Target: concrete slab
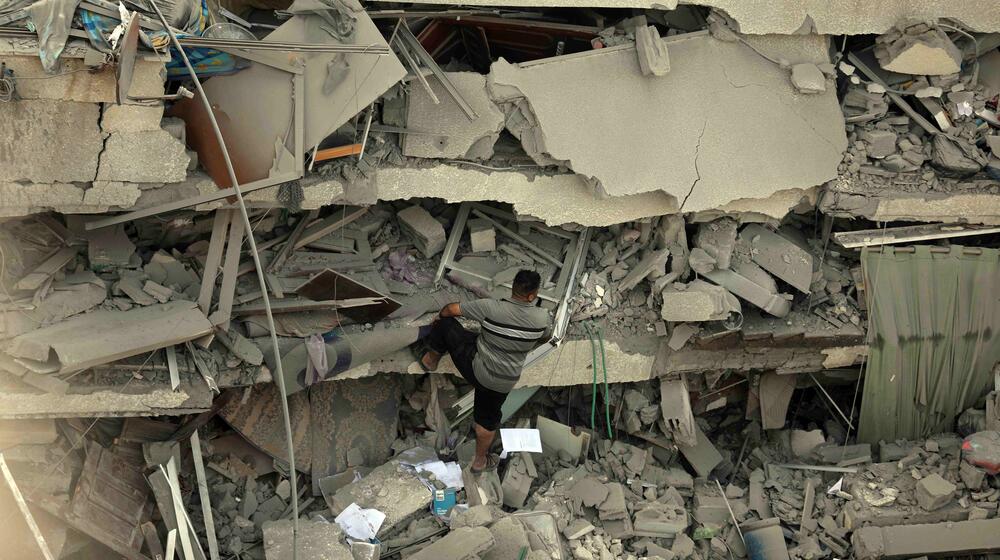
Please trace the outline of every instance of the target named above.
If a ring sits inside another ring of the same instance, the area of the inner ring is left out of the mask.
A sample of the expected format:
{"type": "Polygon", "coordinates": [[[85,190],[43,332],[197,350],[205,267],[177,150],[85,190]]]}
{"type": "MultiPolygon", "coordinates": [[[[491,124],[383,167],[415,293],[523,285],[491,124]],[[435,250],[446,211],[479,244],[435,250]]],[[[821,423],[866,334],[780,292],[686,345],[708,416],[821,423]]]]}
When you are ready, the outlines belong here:
{"type": "Polygon", "coordinates": [[[490,549],[496,543],[490,530],[484,527],[464,527],[452,531],[442,538],[409,557],[409,560],[436,560],[440,559],[467,560],[478,558],[480,554],[490,549]]]}
{"type": "Polygon", "coordinates": [[[863,527],[855,531],[852,538],[855,556],[860,560],[872,560],[878,558],[908,558],[934,556],[947,556],[951,557],[971,555],[1000,550],[1000,519],[995,518],[986,520],[963,521],[945,524],[929,524],[880,527],[863,527]]]}
{"type": "Polygon", "coordinates": [[[107,139],[100,157],[100,161],[97,173],[97,181],[112,181],[177,183],[185,180],[189,161],[185,146],[165,130],[157,128],[156,130],[112,133],[107,139]]]}
{"type": "Polygon", "coordinates": [[[537,145],[525,145],[530,155],[567,162],[573,171],[598,184],[601,192],[612,197],[660,190],[677,198],[686,211],[706,210],[738,198],[764,198],[779,190],[817,185],[834,178],[846,144],[842,114],[833,90],[804,97],[793,88],[786,72],[740,43],[722,43],[703,31],[664,39],[672,58],[670,74],[651,81],[641,74],[633,46],[614,47],[515,65],[500,61],[493,65],[490,76],[491,93],[498,102],[526,98],[541,131],[532,136],[537,145]],[[754,150],[747,150],[742,138],[754,137],[754,150]],[[789,162],[788,153],[800,153],[803,157],[789,162]]]}
{"type": "MultiPolygon", "coordinates": [[[[345,535],[337,524],[324,522],[300,520],[297,538],[297,553],[299,558],[306,558],[310,560],[352,560],[353,556],[349,546],[344,541],[345,535]]],[[[266,560],[289,560],[293,558],[293,524],[288,520],[267,522],[262,525],[265,556],[266,560]]]]}
{"type": "Polygon", "coordinates": [[[0,104],[0,162],[0,183],[12,182],[64,183],[93,181],[97,173],[98,157],[103,148],[104,137],[99,127],[100,108],[99,104],[51,100],[23,100],[0,104]]]}
{"type": "MultiPolygon", "coordinates": [[[[390,534],[418,513],[426,509],[432,499],[431,491],[414,475],[403,470],[398,461],[390,461],[378,467],[362,479],[340,489],[333,495],[331,508],[337,515],[352,503],[356,503],[363,508],[374,508],[384,513],[386,517],[378,533],[380,538],[390,534]]],[[[483,529],[488,534],[489,530],[483,529]]],[[[489,538],[492,544],[491,534],[489,538]]]]}
{"type": "Polygon", "coordinates": [[[436,105],[422,86],[412,86],[408,97],[407,128],[420,133],[403,134],[402,149],[404,155],[412,157],[481,160],[489,159],[504,123],[504,115],[489,97],[486,88],[486,76],[473,72],[446,72],[447,77],[479,117],[470,120],[448,93],[437,78],[429,78],[428,82],[440,102],[436,105]]]}
{"type": "MultiPolygon", "coordinates": [[[[74,39],[70,41],[60,57],[60,66],[57,74],[49,75],[45,73],[38,56],[38,43],[37,39],[11,38],[1,38],[0,43],[0,52],[8,69],[13,70],[16,76],[33,77],[45,76],[45,79],[25,79],[18,81],[16,86],[18,97],[25,100],[41,99],[97,103],[114,103],[116,99],[117,84],[114,67],[110,65],[101,70],[93,71],[84,64],[83,56],[90,47],[83,41],[74,39]]],[[[164,95],[165,63],[152,54],[148,56],[139,56],[134,67],[132,84],[128,92],[130,96],[151,96],[164,95]]]]}
{"type": "MultiPolygon", "coordinates": [[[[993,10],[994,4],[989,0],[978,0],[962,3],[940,0],[915,3],[908,0],[894,0],[876,3],[859,3],[849,0],[787,0],[764,5],[748,3],[743,0],[699,0],[695,1],[661,0],[468,0],[462,4],[473,6],[519,7],[592,7],[662,9],[673,10],[688,4],[718,8],[736,20],[742,33],[755,34],[810,32],[833,35],[846,34],[877,34],[886,31],[899,21],[906,19],[931,20],[946,17],[961,21],[972,30],[981,32],[1000,31],[1000,15],[993,10]]],[[[437,4],[440,0],[415,0],[414,4],[437,4]]]]}

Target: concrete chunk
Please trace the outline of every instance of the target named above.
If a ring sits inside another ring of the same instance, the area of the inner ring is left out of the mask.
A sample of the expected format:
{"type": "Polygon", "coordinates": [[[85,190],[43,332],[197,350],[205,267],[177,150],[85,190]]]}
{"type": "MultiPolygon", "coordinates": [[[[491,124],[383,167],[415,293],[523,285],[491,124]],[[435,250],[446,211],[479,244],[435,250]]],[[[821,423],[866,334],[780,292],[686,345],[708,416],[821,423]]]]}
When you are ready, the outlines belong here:
{"type": "MultiPolygon", "coordinates": [[[[36,182],[40,183],[63,182],[92,182],[97,172],[98,155],[103,148],[103,136],[98,126],[99,104],[48,100],[21,100],[0,104],[0,182],[36,182]]],[[[12,205],[5,196],[3,206],[12,205]]]]}
{"type": "Polygon", "coordinates": [[[731,312],[740,313],[740,306],[736,298],[724,288],[710,284],[702,280],[695,280],[685,285],[670,285],[662,293],[663,304],[660,315],[663,320],[675,322],[718,320],[726,319],[731,312]]]}
{"type": "Polygon", "coordinates": [[[770,273],[804,293],[810,293],[813,265],[813,255],[781,235],[758,224],[749,224],[740,232],[740,238],[748,241],[751,251],[751,257],[754,262],[770,273]]]}
{"type": "Polygon", "coordinates": [[[883,69],[893,72],[921,75],[943,75],[957,73],[961,70],[962,53],[940,28],[927,28],[926,24],[917,24],[927,30],[917,34],[910,33],[918,26],[912,26],[901,33],[894,31],[879,37],[876,44],[875,55],[883,69]]]}
{"type": "Polygon", "coordinates": [[[441,559],[466,560],[480,557],[478,556],[495,545],[494,537],[490,530],[484,527],[464,527],[452,531],[442,538],[409,557],[409,560],[437,560],[441,559]]]}
{"type": "Polygon", "coordinates": [[[826,91],[826,77],[819,68],[815,64],[807,63],[800,63],[792,66],[791,71],[791,79],[792,83],[798,91],[808,94],[822,93],[826,91]]]}
{"type": "Polygon", "coordinates": [[[397,216],[400,227],[406,232],[413,241],[419,251],[426,257],[432,257],[443,249],[447,240],[444,228],[429,212],[419,205],[414,205],[399,212],[397,216]]]}
{"type": "Polygon", "coordinates": [[[705,275],[709,279],[774,316],[783,317],[787,315],[791,308],[791,298],[783,294],[776,293],[752,280],[746,276],[730,270],[717,269],[712,271],[705,275]]]}
{"type": "Polygon", "coordinates": [[[636,51],[637,49],[639,67],[643,75],[662,76],[670,72],[669,52],[666,45],[661,39],[656,26],[643,26],[635,27],[636,51]]]}
{"type": "Polygon", "coordinates": [[[100,158],[97,180],[105,181],[178,183],[186,179],[189,160],[184,145],[165,130],[158,129],[153,131],[113,133],[107,140],[100,158]]]}
{"type": "Polygon", "coordinates": [[[400,469],[398,461],[390,461],[378,467],[362,479],[337,490],[332,499],[331,509],[338,514],[352,503],[356,503],[363,508],[374,508],[386,514],[386,518],[379,531],[379,535],[386,535],[419,512],[425,510],[432,499],[431,491],[415,476],[400,469]]]}
{"type": "Polygon", "coordinates": [[[951,502],[957,487],[936,473],[934,473],[921,479],[916,485],[915,489],[915,493],[917,501],[922,508],[928,511],[933,511],[941,508],[951,502]]]}
{"type": "Polygon", "coordinates": [[[110,103],[105,105],[101,119],[101,128],[105,133],[124,132],[144,132],[160,130],[164,107],[158,104],[150,106],[134,105],[119,105],[110,103]]]}
{"type": "Polygon", "coordinates": [[[489,221],[479,218],[469,220],[468,224],[471,247],[473,252],[492,252],[496,250],[496,231],[489,221]]]}

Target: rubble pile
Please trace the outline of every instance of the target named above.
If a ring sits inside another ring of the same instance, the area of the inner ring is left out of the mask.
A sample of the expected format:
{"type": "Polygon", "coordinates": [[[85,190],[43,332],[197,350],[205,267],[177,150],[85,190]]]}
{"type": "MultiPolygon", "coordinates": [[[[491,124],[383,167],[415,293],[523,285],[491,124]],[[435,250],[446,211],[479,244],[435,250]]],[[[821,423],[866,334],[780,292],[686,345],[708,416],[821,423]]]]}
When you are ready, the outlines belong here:
{"type": "Polygon", "coordinates": [[[974,555],[1000,552],[1000,377],[991,289],[1000,231],[1000,24],[988,9],[919,2],[902,7],[816,6],[789,20],[787,5],[760,3],[751,11],[715,1],[673,6],[496,7],[488,0],[462,5],[389,5],[351,0],[257,2],[0,0],[0,420],[0,535],[8,558],[170,560],[481,559],[553,560],[868,559],[974,555]],[[448,303],[510,297],[515,275],[526,268],[541,275],[538,303],[552,318],[506,402],[494,449],[502,457],[498,470],[473,474],[475,393],[448,356],[429,374],[413,350],[448,303]],[[908,409],[933,417],[933,430],[904,425],[889,442],[865,437],[861,399],[884,418],[908,409]],[[895,274],[887,297],[870,262],[873,253],[900,261],[919,256],[919,274],[895,274]],[[970,286],[944,280],[951,265],[976,277],[970,286]],[[890,302],[916,298],[912,314],[892,310],[890,302]],[[946,318],[918,305],[941,297],[946,318]],[[191,68],[160,21],[161,10],[191,68]],[[918,326],[907,337],[891,321],[918,326]],[[968,375],[955,364],[974,354],[968,375]]]}

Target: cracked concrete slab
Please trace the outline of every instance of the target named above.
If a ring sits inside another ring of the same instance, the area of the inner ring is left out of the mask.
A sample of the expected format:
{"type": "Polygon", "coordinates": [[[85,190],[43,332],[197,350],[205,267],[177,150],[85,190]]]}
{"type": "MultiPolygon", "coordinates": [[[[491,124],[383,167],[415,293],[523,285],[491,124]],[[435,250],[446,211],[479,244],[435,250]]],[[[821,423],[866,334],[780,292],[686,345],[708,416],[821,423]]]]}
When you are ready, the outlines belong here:
{"type": "Polygon", "coordinates": [[[460,107],[447,93],[440,81],[434,78],[428,80],[440,103],[435,104],[424,88],[414,85],[408,97],[407,128],[421,133],[403,134],[402,151],[405,156],[428,158],[453,158],[477,160],[486,160],[493,156],[493,147],[503,127],[504,115],[488,96],[486,89],[486,76],[472,72],[447,72],[447,77],[479,117],[470,121],[460,107]]]}
{"type": "MultiPolygon", "coordinates": [[[[877,34],[885,32],[898,21],[909,18],[921,20],[930,20],[945,17],[958,20],[976,32],[1000,32],[1000,13],[991,0],[970,0],[963,2],[948,0],[925,0],[918,2],[907,0],[890,0],[879,2],[857,2],[853,0],[783,0],[764,3],[741,0],[703,0],[689,1],[667,0],[467,0],[462,4],[470,6],[515,7],[594,7],[660,9],[674,10],[680,4],[714,7],[724,11],[737,21],[742,33],[754,34],[810,32],[833,35],[877,34]]],[[[440,0],[411,0],[416,4],[438,4],[440,0]]]]}
{"type": "Polygon", "coordinates": [[[68,183],[33,183],[23,184],[11,182],[0,182],[0,217],[24,216],[47,211],[53,211],[69,214],[103,213],[113,209],[128,209],[134,205],[142,193],[139,185],[132,183],[108,183],[96,182],[88,188],[68,183]]]}
{"type": "MultiPolygon", "coordinates": [[[[640,74],[634,47],[628,45],[514,65],[501,60],[492,66],[489,83],[495,100],[512,101],[514,91],[527,100],[542,133],[540,145],[525,145],[530,155],[540,154],[545,164],[553,159],[564,161],[574,172],[598,183],[603,194],[617,196],[662,191],[680,200],[683,211],[708,210],[741,198],[765,198],[780,190],[816,186],[834,178],[846,144],[843,118],[834,90],[808,96],[797,93],[790,84],[787,72],[740,43],[720,42],[703,31],[664,39],[671,53],[671,73],[653,80],[640,74]]],[[[804,40],[815,48],[815,41],[804,40]]]]}
{"type": "Polygon", "coordinates": [[[156,130],[136,132],[120,132],[112,133],[105,142],[97,172],[97,180],[102,181],[157,182],[172,183],[185,181],[189,159],[184,145],[166,131],[158,128],[156,130]]]}
{"type": "Polygon", "coordinates": [[[98,104],[51,100],[23,100],[0,104],[0,167],[0,182],[23,182],[53,183],[86,182],[94,180],[97,172],[98,156],[102,147],[103,136],[99,126],[100,108],[98,104]]]}

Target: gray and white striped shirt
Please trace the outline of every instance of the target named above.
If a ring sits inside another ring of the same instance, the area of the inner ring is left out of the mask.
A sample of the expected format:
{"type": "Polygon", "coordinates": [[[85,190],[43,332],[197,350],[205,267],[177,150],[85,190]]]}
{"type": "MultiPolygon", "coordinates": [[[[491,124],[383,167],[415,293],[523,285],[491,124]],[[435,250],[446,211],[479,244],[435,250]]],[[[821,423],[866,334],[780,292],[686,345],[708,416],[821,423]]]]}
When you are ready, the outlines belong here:
{"type": "Polygon", "coordinates": [[[534,304],[505,298],[501,300],[485,299],[460,303],[462,316],[475,320],[481,324],[481,331],[477,341],[477,353],[473,361],[473,370],[478,381],[487,388],[507,394],[519,380],[527,353],[549,339],[551,320],[549,311],[534,304]]]}

